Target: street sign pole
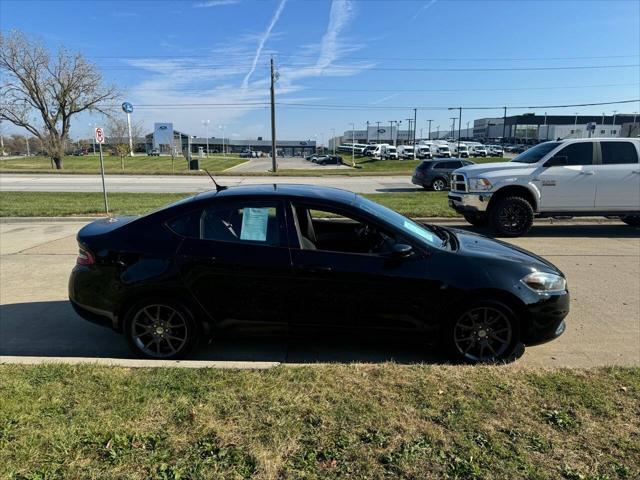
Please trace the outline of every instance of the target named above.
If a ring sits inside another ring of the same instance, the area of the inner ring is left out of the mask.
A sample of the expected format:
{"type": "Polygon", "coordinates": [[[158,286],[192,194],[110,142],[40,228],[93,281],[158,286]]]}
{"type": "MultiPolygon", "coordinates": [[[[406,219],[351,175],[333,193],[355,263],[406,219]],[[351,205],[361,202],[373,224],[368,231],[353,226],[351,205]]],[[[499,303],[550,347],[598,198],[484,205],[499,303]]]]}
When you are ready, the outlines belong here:
{"type": "Polygon", "coordinates": [[[127,117],[128,131],[129,138],[130,156],[132,157],[134,156],[133,147],[132,137],[131,124],[130,117],[130,113],[127,113],[127,117]]]}
{"type": "Polygon", "coordinates": [[[104,130],[100,127],[95,128],[95,140],[99,147],[100,168],[101,174],[102,185],[104,200],[104,206],[107,217],[109,214],[108,203],[105,183],[104,166],[103,154],[102,145],[105,141],[104,130]]]}

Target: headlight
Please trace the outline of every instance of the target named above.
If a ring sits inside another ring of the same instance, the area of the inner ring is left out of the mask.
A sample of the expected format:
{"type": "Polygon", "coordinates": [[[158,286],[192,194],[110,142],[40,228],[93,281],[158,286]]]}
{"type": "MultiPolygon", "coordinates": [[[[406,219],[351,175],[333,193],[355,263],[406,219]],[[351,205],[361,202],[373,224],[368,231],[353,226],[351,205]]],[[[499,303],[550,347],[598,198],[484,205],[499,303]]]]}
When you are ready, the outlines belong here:
{"type": "Polygon", "coordinates": [[[469,187],[471,191],[487,191],[491,189],[492,185],[490,181],[484,178],[469,178],[469,187]]]}
{"type": "Polygon", "coordinates": [[[566,280],[561,276],[549,273],[539,272],[534,272],[522,278],[522,282],[531,289],[537,292],[542,293],[558,292],[566,290],[566,280]]]}

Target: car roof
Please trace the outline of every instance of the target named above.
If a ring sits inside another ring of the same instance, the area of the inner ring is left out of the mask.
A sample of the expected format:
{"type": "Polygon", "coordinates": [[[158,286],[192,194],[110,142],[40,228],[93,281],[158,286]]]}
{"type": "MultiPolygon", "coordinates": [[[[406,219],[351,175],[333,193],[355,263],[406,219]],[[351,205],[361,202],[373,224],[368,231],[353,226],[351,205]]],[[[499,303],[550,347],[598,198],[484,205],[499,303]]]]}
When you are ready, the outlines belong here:
{"type": "Polygon", "coordinates": [[[349,191],[336,188],[315,185],[299,184],[275,184],[268,184],[245,185],[230,187],[220,191],[212,190],[200,193],[191,198],[195,201],[204,201],[215,198],[236,198],[259,197],[281,197],[314,200],[328,200],[339,203],[350,204],[354,202],[357,196],[355,193],[349,191]]]}

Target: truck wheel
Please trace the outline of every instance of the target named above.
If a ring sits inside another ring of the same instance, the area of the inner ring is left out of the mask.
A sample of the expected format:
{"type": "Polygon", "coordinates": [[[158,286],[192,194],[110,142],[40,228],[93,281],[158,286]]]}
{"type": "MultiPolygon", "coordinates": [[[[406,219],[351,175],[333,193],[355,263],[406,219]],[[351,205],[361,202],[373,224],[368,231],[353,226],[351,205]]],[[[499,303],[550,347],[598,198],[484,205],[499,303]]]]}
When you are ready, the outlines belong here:
{"type": "Polygon", "coordinates": [[[476,227],[486,227],[489,221],[487,215],[481,214],[464,214],[465,220],[470,224],[476,227]]]}
{"type": "Polygon", "coordinates": [[[489,218],[492,228],[497,234],[508,237],[516,237],[526,234],[532,226],[534,214],[533,209],[529,202],[525,198],[513,196],[503,198],[498,200],[497,204],[493,205],[489,213],[489,218]]]}
{"type": "Polygon", "coordinates": [[[636,216],[625,216],[621,218],[622,221],[627,224],[631,226],[638,227],[640,227],[640,215],[636,216]]]}

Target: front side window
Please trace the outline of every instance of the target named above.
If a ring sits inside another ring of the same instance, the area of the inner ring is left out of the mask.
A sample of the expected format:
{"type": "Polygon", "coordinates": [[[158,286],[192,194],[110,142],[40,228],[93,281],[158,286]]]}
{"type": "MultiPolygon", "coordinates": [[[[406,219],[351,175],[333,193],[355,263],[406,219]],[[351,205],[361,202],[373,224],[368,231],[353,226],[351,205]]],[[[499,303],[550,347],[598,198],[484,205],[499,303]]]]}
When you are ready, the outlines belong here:
{"type": "Polygon", "coordinates": [[[568,145],[557,153],[554,157],[558,156],[561,157],[566,157],[566,165],[568,166],[593,165],[593,142],[581,142],[568,145]]]}
{"type": "Polygon", "coordinates": [[[631,142],[607,142],[605,141],[600,143],[602,155],[602,164],[606,165],[611,164],[638,164],[638,154],[635,145],[631,142]]]}
{"type": "Polygon", "coordinates": [[[554,149],[560,145],[560,142],[546,142],[537,145],[527,150],[513,158],[511,161],[514,162],[531,164],[536,163],[542,159],[546,155],[554,149]]]}

